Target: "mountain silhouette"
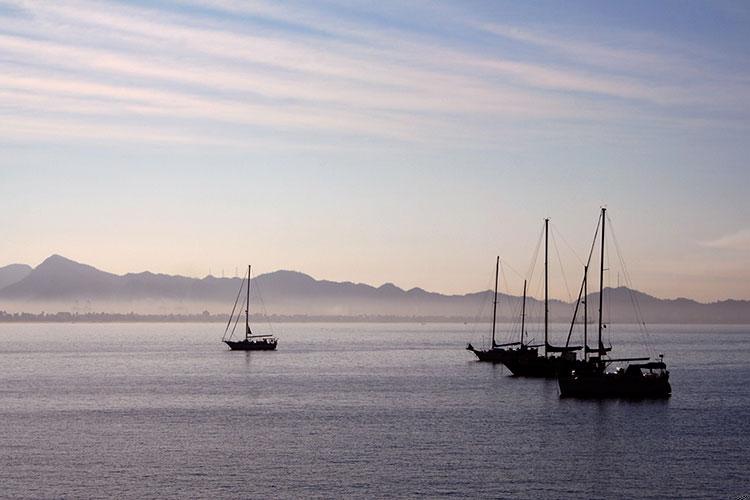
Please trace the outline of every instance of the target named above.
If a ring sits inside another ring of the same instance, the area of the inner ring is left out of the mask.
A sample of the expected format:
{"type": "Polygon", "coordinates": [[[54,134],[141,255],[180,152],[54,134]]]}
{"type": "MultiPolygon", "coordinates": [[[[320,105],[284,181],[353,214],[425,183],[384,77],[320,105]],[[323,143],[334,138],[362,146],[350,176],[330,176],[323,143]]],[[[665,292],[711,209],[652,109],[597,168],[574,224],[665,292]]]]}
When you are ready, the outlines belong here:
{"type": "MultiPolygon", "coordinates": [[[[52,307],[58,310],[77,310],[117,312],[194,312],[206,309],[215,312],[227,312],[240,290],[241,278],[220,278],[209,276],[200,279],[147,272],[118,275],[53,254],[35,268],[18,264],[0,268],[0,309],[32,310],[52,307]]],[[[356,316],[439,317],[469,320],[487,319],[491,313],[492,292],[488,290],[461,295],[449,295],[426,291],[420,288],[404,290],[390,282],[377,287],[368,284],[319,280],[298,271],[281,270],[254,277],[251,296],[251,310],[267,308],[268,314],[352,317],[356,316]]],[[[608,319],[617,322],[637,322],[640,316],[648,322],[677,323],[745,323],[750,321],[750,301],[729,300],[705,304],[684,298],[662,299],[623,287],[607,289],[608,319]]],[[[498,294],[498,316],[501,321],[516,320],[520,313],[521,297],[498,294]]],[[[573,305],[559,300],[550,300],[550,316],[552,321],[570,321],[573,305]]],[[[544,311],[540,301],[530,298],[526,301],[529,321],[538,321],[544,311]]],[[[598,293],[588,295],[590,319],[594,319],[598,293]]]]}
{"type": "Polygon", "coordinates": [[[33,269],[29,266],[24,264],[11,264],[0,268],[0,289],[1,289],[15,283],[19,282],[31,273],[33,269]]]}

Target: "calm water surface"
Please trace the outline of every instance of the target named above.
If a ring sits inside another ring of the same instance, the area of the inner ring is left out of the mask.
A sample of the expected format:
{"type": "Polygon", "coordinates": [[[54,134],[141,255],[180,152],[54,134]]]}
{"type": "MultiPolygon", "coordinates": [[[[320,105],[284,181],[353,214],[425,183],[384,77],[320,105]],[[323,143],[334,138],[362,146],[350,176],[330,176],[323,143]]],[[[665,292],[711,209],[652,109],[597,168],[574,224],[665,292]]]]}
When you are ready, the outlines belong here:
{"type": "MultiPolygon", "coordinates": [[[[277,353],[231,353],[218,341],[223,327],[215,324],[0,324],[0,496],[13,498],[64,497],[259,498],[364,497],[665,498],[735,498],[750,494],[750,326],[658,326],[651,329],[654,348],[666,352],[672,378],[673,398],[658,402],[604,402],[560,400],[555,382],[512,378],[500,367],[479,363],[463,348],[467,340],[482,343],[476,325],[354,324],[288,324],[275,327],[281,338],[277,353]]],[[[614,345],[619,355],[639,354],[638,344],[621,340],[614,345]]]]}

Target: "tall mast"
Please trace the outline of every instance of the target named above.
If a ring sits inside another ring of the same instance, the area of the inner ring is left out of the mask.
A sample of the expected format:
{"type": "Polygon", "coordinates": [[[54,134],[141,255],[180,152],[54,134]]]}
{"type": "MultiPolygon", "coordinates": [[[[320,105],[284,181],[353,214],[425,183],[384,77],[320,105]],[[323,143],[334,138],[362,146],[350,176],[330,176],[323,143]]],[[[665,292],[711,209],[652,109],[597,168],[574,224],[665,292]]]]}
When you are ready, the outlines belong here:
{"type": "Polygon", "coordinates": [[[525,314],[526,296],[526,292],[527,282],[528,281],[524,280],[523,297],[522,307],[522,311],[521,336],[521,346],[523,346],[524,335],[525,323],[525,314]]]}
{"type": "Polygon", "coordinates": [[[547,358],[547,347],[550,343],[547,339],[548,334],[547,333],[549,321],[549,304],[548,289],[549,287],[547,282],[548,278],[547,273],[547,254],[549,230],[549,219],[544,219],[544,357],[547,358]]]}
{"type": "Polygon", "coordinates": [[[249,338],[250,333],[249,320],[249,305],[250,287],[251,265],[248,265],[248,275],[247,286],[246,309],[246,339],[249,338]]]}
{"type": "Polygon", "coordinates": [[[604,288],[603,284],[605,251],[605,230],[606,208],[601,208],[602,226],[601,245],[600,280],[599,309],[598,332],[598,344],[597,348],[599,353],[600,362],[601,360],[603,343],[602,342],[602,323],[603,301],[603,292],[604,288]]]}
{"type": "Polygon", "coordinates": [[[588,265],[585,265],[584,268],[583,293],[584,317],[583,327],[584,345],[584,361],[587,361],[588,356],[587,331],[587,321],[588,323],[587,314],[587,277],[588,265]]]}
{"type": "Polygon", "coordinates": [[[493,309],[492,337],[492,348],[495,348],[496,345],[495,340],[496,318],[497,298],[498,279],[499,271],[499,256],[497,256],[496,263],[495,286],[494,292],[493,309]]]}

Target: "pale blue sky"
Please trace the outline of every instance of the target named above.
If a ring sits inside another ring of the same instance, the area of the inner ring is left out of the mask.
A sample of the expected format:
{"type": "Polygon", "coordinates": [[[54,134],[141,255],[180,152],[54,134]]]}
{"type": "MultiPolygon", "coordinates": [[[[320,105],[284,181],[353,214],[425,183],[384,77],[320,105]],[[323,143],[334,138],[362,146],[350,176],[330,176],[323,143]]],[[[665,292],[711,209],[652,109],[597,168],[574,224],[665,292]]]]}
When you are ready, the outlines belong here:
{"type": "MultiPolygon", "coordinates": [[[[496,253],[517,269],[525,270],[545,215],[579,254],[585,253],[600,205],[608,205],[636,287],[663,297],[687,296],[705,300],[750,297],[749,129],[750,97],[750,6],[744,2],[244,2],[229,0],[182,0],[155,2],[33,2],[0,0],[0,227],[4,234],[0,263],[23,262],[34,265],[54,252],[119,273],[144,270],[200,276],[210,270],[230,274],[250,261],[261,271],[296,269],[321,278],[416,286],[443,292],[464,292],[486,287],[496,253]]],[[[577,270],[576,260],[562,255],[571,281],[577,270]]],[[[568,298],[559,280],[552,287],[555,296],[568,298]]]]}

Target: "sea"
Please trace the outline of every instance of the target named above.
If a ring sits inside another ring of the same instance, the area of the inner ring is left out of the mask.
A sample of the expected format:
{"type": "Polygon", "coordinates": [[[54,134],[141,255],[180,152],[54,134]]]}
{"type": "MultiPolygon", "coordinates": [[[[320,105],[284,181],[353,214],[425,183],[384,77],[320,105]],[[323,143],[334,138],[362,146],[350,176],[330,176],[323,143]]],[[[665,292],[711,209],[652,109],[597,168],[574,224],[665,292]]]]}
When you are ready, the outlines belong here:
{"type": "MultiPolygon", "coordinates": [[[[502,366],[477,362],[465,346],[487,343],[489,324],[434,324],[292,323],[265,326],[280,338],[277,352],[230,352],[221,341],[224,325],[164,323],[80,324],[0,324],[0,498],[14,498],[640,498],[750,498],[750,326],[653,325],[644,336],[639,327],[624,325],[606,332],[616,355],[665,354],[674,394],[662,401],[585,401],[560,398],[556,381],[513,378],[502,366]]],[[[565,334],[566,325],[553,325],[556,337],[565,334]]]]}

